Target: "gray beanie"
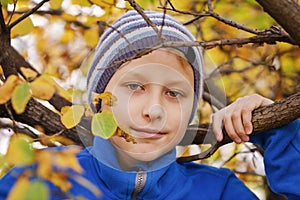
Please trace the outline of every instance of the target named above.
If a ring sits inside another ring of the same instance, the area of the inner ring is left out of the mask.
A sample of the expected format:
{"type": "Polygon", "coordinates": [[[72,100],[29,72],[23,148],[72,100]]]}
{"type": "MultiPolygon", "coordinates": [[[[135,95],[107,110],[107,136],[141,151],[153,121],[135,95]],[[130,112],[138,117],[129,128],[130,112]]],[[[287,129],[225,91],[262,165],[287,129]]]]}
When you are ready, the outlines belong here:
{"type": "MultiPolygon", "coordinates": [[[[152,47],[159,45],[161,41],[156,31],[150,26],[147,23],[141,15],[134,10],[132,10],[127,12],[111,25],[102,35],[96,48],[95,55],[88,73],[87,80],[87,89],[88,101],[93,111],[96,112],[101,108],[101,103],[100,101],[96,107],[92,104],[92,92],[99,93],[103,93],[105,88],[113,74],[122,65],[115,63],[134,57],[139,52],[152,47]]],[[[169,15],[160,12],[150,11],[143,11],[146,15],[159,30],[162,28],[161,34],[165,41],[170,42],[191,42],[196,41],[194,37],[184,26],[169,15]]],[[[194,74],[194,103],[193,116],[198,104],[199,98],[201,98],[203,85],[203,67],[202,52],[198,46],[187,47],[175,47],[184,54],[186,58],[192,66],[194,74]]]]}

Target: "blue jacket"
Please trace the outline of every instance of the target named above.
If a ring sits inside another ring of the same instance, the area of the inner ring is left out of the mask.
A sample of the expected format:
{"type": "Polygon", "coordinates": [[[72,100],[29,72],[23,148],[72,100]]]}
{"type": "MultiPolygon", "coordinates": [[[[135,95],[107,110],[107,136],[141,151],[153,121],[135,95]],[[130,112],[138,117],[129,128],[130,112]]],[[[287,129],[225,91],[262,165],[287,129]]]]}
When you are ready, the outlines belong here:
{"type": "MultiPolygon", "coordinates": [[[[88,199],[120,199],[124,200],[129,199],[185,199],[189,200],[198,199],[213,200],[238,198],[245,200],[258,198],[229,170],[221,168],[221,169],[199,164],[191,163],[177,163],[175,160],[175,150],[158,159],[145,165],[138,165],[130,171],[122,171],[116,159],[112,145],[106,140],[96,137],[93,146],[82,150],[78,155],[78,159],[84,170],[83,176],[101,190],[103,196],[97,197],[90,190],[71,178],[73,188],[69,192],[74,196],[82,196],[88,199]]],[[[286,195],[289,199],[293,200],[300,199],[300,120],[297,120],[289,125],[278,129],[270,130],[260,134],[251,136],[252,142],[259,144],[265,151],[264,159],[266,172],[269,183],[273,191],[286,195]]],[[[0,180],[0,199],[5,199],[7,194],[10,190],[15,182],[15,175],[21,172],[23,168],[14,168],[0,180]]],[[[51,199],[66,199],[67,197],[59,196],[60,192],[52,184],[48,183],[52,193],[51,199]]]]}

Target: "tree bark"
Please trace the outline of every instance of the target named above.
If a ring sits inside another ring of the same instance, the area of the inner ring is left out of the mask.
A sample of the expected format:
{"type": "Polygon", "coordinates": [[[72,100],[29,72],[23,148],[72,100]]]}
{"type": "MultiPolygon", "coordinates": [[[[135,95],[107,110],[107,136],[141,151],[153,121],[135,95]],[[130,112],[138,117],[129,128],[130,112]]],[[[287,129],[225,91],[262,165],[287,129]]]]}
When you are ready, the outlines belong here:
{"type": "Polygon", "coordinates": [[[41,127],[46,135],[60,134],[65,137],[73,141],[75,144],[83,146],[88,146],[92,144],[93,137],[89,130],[87,130],[83,127],[89,127],[89,124],[87,124],[85,119],[82,120],[81,124],[71,129],[66,129],[62,123],[61,124],[60,115],[50,110],[35,100],[31,98],[27,105],[24,113],[20,114],[15,113],[10,102],[5,105],[0,105],[0,117],[5,118],[9,118],[14,120],[28,125],[32,127],[36,127],[37,126],[41,127]]]}
{"type": "Polygon", "coordinates": [[[283,27],[283,28],[300,47],[300,7],[296,0],[256,0],[270,16],[276,20],[279,25],[283,27]]]}
{"type": "MultiPolygon", "coordinates": [[[[300,92],[274,103],[264,107],[259,108],[253,111],[252,116],[253,130],[253,134],[257,134],[263,131],[272,129],[280,127],[287,124],[300,117],[300,92]]],[[[199,126],[190,126],[187,132],[187,136],[189,133],[191,139],[193,136],[193,144],[212,144],[216,142],[216,140],[212,132],[211,124],[203,124],[199,126]]],[[[224,140],[220,143],[223,145],[232,142],[232,141],[227,135],[225,130],[222,130],[225,134],[224,140]]]]}

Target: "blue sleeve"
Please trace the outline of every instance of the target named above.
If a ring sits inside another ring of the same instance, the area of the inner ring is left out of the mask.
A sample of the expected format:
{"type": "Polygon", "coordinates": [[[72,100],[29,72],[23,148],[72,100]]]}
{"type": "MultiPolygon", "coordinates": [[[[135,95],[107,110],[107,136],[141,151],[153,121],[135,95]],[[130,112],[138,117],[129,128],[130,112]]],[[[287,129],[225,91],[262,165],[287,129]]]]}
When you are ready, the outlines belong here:
{"type": "Polygon", "coordinates": [[[284,126],[280,128],[274,129],[258,134],[251,136],[251,142],[260,145],[265,151],[264,157],[264,161],[265,169],[268,181],[271,188],[274,192],[286,195],[289,200],[300,199],[300,120],[298,119],[288,125],[284,126]]]}
{"type": "Polygon", "coordinates": [[[0,179],[0,200],[4,200],[8,198],[7,197],[10,191],[13,187],[17,180],[17,177],[22,173],[23,169],[21,168],[13,168],[0,179]]]}
{"type": "Polygon", "coordinates": [[[258,199],[254,193],[247,187],[245,185],[241,180],[236,177],[234,173],[233,173],[228,177],[227,182],[227,184],[226,184],[222,194],[222,196],[220,199],[235,199],[252,200],[258,200],[258,199]]]}

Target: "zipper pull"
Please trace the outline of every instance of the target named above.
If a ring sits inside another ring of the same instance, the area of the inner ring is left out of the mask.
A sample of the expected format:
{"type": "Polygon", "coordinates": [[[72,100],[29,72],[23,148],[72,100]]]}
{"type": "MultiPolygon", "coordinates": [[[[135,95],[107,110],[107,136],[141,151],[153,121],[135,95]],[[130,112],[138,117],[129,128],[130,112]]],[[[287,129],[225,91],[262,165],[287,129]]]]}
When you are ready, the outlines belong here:
{"type": "Polygon", "coordinates": [[[132,200],[135,200],[136,199],[138,194],[142,191],[145,185],[146,181],[147,173],[141,168],[139,168],[136,175],[135,185],[134,190],[132,194],[132,200]]]}

